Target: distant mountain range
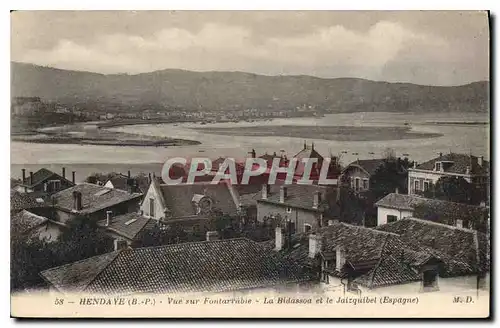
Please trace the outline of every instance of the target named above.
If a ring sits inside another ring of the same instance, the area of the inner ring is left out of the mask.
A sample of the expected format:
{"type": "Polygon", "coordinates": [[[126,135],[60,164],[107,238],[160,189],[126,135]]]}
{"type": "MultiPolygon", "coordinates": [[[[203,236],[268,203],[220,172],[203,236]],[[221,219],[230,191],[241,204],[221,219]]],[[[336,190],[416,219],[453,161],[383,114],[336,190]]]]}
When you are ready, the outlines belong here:
{"type": "Polygon", "coordinates": [[[308,76],[268,76],[239,72],[198,72],[170,69],[132,75],[122,74],[113,74],[107,75],[88,72],[65,70],[22,63],[11,62],[11,97],[24,96],[37,96],[46,101],[54,101],[68,105],[87,103],[113,103],[139,110],[152,106],[158,108],[214,109],[231,110],[250,108],[265,109],[291,109],[298,106],[311,105],[336,112],[384,111],[397,112],[487,112],[489,108],[489,82],[485,81],[476,82],[461,86],[426,86],[407,83],[388,83],[355,78],[337,78],[327,79],[308,76]]]}

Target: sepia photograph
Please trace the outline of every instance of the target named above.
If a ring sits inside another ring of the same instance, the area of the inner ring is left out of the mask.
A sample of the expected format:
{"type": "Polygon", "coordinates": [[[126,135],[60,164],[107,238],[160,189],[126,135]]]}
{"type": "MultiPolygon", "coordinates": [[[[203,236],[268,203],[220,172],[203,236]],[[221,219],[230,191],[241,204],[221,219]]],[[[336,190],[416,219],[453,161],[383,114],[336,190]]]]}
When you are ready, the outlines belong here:
{"type": "Polygon", "coordinates": [[[223,318],[489,318],[491,250],[490,59],[490,13],[486,11],[176,11],[43,11],[15,10],[10,13],[10,278],[11,316],[17,318],[223,318]]]}

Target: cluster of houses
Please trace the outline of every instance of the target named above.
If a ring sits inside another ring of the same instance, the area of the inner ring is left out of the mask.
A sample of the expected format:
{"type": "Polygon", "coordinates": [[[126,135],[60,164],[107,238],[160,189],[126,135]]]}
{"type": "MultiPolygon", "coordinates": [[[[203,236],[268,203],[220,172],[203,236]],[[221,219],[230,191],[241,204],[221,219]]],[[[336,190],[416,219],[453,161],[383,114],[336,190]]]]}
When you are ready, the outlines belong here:
{"type": "MultiPolygon", "coordinates": [[[[133,178],[129,173],[110,176],[107,181],[92,183],[76,183],[75,172],[69,180],[63,167],[61,174],[44,169],[28,174],[23,169],[21,180],[11,179],[11,225],[19,233],[55,242],[71,220],[80,217],[95,221],[98,228],[114,241],[109,253],[50,269],[40,273],[50,289],[63,293],[75,291],[100,293],[159,292],[230,292],[242,290],[318,287],[343,293],[384,292],[470,291],[489,287],[489,230],[476,224],[485,213],[489,216],[488,208],[425,198],[416,193],[445,175],[461,176],[474,183],[488,183],[489,163],[482,158],[460,154],[441,155],[436,158],[408,169],[408,194],[391,193],[377,201],[377,227],[364,226],[364,212],[354,205],[356,201],[351,195],[371,189],[371,178],[384,160],[357,160],[341,170],[334,160],[329,175],[349,184],[348,192],[341,183],[334,185],[265,184],[266,178],[246,185],[233,185],[225,181],[214,185],[202,179],[193,184],[169,185],[153,174],[133,178]],[[215,209],[229,216],[271,227],[274,237],[264,241],[241,238],[223,239],[214,231],[209,231],[207,222],[215,209]],[[187,230],[201,231],[206,238],[202,241],[165,245],[158,247],[142,247],[142,236],[155,226],[165,227],[174,223],[179,224],[187,230]],[[414,214],[420,205],[427,205],[437,215],[416,218],[414,214]]],[[[318,166],[313,169],[313,175],[319,173],[324,158],[311,146],[305,145],[295,158],[318,158],[318,166]]],[[[266,154],[261,155],[270,165],[277,156],[286,163],[286,155],[266,154]]],[[[216,159],[211,167],[216,171],[220,159],[216,159]]],[[[178,166],[175,174],[183,174],[183,168],[178,166]]],[[[257,157],[253,149],[248,155],[257,157]]]]}

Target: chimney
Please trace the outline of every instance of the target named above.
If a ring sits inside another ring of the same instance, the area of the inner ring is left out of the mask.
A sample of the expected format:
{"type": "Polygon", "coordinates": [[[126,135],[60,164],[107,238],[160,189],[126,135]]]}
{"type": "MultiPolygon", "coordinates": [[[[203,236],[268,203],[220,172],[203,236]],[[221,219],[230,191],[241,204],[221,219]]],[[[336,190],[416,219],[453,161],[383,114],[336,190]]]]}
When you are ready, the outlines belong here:
{"type": "Polygon", "coordinates": [[[269,195],[270,191],[270,185],[268,184],[263,184],[262,187],[262,199],[267,199],[269,195]]]}
{"type": "Polygon", "coordinates": [[[254,158],[256,158],[256,153],[255,149],[252,149],[251,153],[251,157],[254,158]]]}
{"type": "Polygon", "coordinates": [[[317,209],[321,201],[321,192],[319,191],[315,191],[313,197],[313,208],[317,209]]]}
{"type": "Polygon", "coordinates": [[[470,166],[467,166],[466,169],[466,173],[464,174],[469,175],[470,173],[470,166]]]}
{"type": "Polygon", "coordinates": [[[129,179],[131,177],[131,173],[129,169],[127,173],[128,177],[129,179]]]}
{"type": "Polygon", "coordinates": [[[457,219],[456,222],[456,227],[461,228],[463,228],[463,220],[459,219],[457,219]]]}
{"type": "Polygon", "coordinates": [[[395,188],[395,194],[399,194],[399,188],[395,188]]]}
{"type": "Polygon", "coordinates": [[[275,250],[278,251],[282,250],[284,246],[285,240],[285,236],[283,230],[280,226],[277,226],[275,229],[275,250]]]}
{"type": "Polygon", "coordinates": [[[484,156],[480,156],[479,158],[478,156],[478,165],[482,167],[483,166],[484,156]]]}
{"type": "Polygon", "coordinates": [[[414,161],[413,166],[413,168],[417,168],[417,163],[418,165],[417,161],[414,161]]]}
{"type": "Polygon", "coordinates": [[[25,183],[26,181],[26,169],[23,168],[22,171],[22,182],[25,183]]]}
{"type": "Polygon", "coordinates": [[[206,236],[206,241],[214,241],[219,239],[218,232],[216,231],[207,231],[206,236]]]}
{"type": "Polygon", "coordinates": [[[75,181],[75,171],[72,171],[72,182],[74,185],[75,181]]]}
{"type": "Polygon", "coordinates": [[[112,211],[108,210],[107,212],[106,210],[106,226],[109,226],[110,224],[111,219],[112,215],[112,211]]]}
{"type": "Polygon", "coordinates": [[[284,203],[286,198],[287,198],[287,187],[285,186],[281,186],[280,189],[280,203],[284,203]]]}
{"type": "Polygon", "coordinates": [[[148,174],[148,180],[150,184],[152,181],[151,177],[151,173],[148,174]]]}
{"type": "Polygon", "coordinates": [[[65,175],[66,171],[65,167],[62,167],[62,176],[65,180],[66,176],[65,175]]]}
{"type": "Polygon", "coordinates": [[[328,220],[328,226],[329,226],[333,225],[335,221],[333,220],[328,220]]]}
{"type": "Polygon", "coordinates": [[[29,174],[30,172],[30,185],[34,184],[33,183],[33,172],[30,171],[29,174]]]}
{"type": "Polygon", "coordinates": [[[343,248],[344,247],[338,246],[336,248],[336,269],[337,271],[341,271],[345,264],[346,263],[345,252],[343,248]]]}
{"type": "Polygon", "coordinates": [[[119,239],[115,239],[114,242],[114,250],[123,250],[128,248],[128,244],[126,240],[119,239]]]}
{"type": "Polygon", "coordinates": [[[309,255],[307,255],[311,258],[315,258],[319,253],[321,251],[322,245],[321,237],[315,234],[310,234],[309,237],[309,255]]]}
{"type": "Polygon", "coordinates": [[[74,204],[74,210],[79,211],[83,208],[82,205],[82,196],[81,192],[77,191],[75,191],[73,192],[74,204]]]}
{"type": "Polygon", "coordinates": [[[440,159],[442,157],[443,153],[441,151],[439,154],[440,159]]]}

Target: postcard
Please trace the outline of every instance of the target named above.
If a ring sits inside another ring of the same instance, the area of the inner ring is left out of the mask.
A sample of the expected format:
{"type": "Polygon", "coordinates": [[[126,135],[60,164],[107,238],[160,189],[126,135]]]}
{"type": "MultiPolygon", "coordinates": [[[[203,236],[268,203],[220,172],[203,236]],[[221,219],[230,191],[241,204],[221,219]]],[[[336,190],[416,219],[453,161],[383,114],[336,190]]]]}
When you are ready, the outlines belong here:
{"type": "Polygon", "coordinates": [[[490,149],[489,12],[480,11],[12,11],[11,16],[11,166],[10,176],[11,316],[21,318],[211,318],[488,318],[490,314],[490,149]]]}

